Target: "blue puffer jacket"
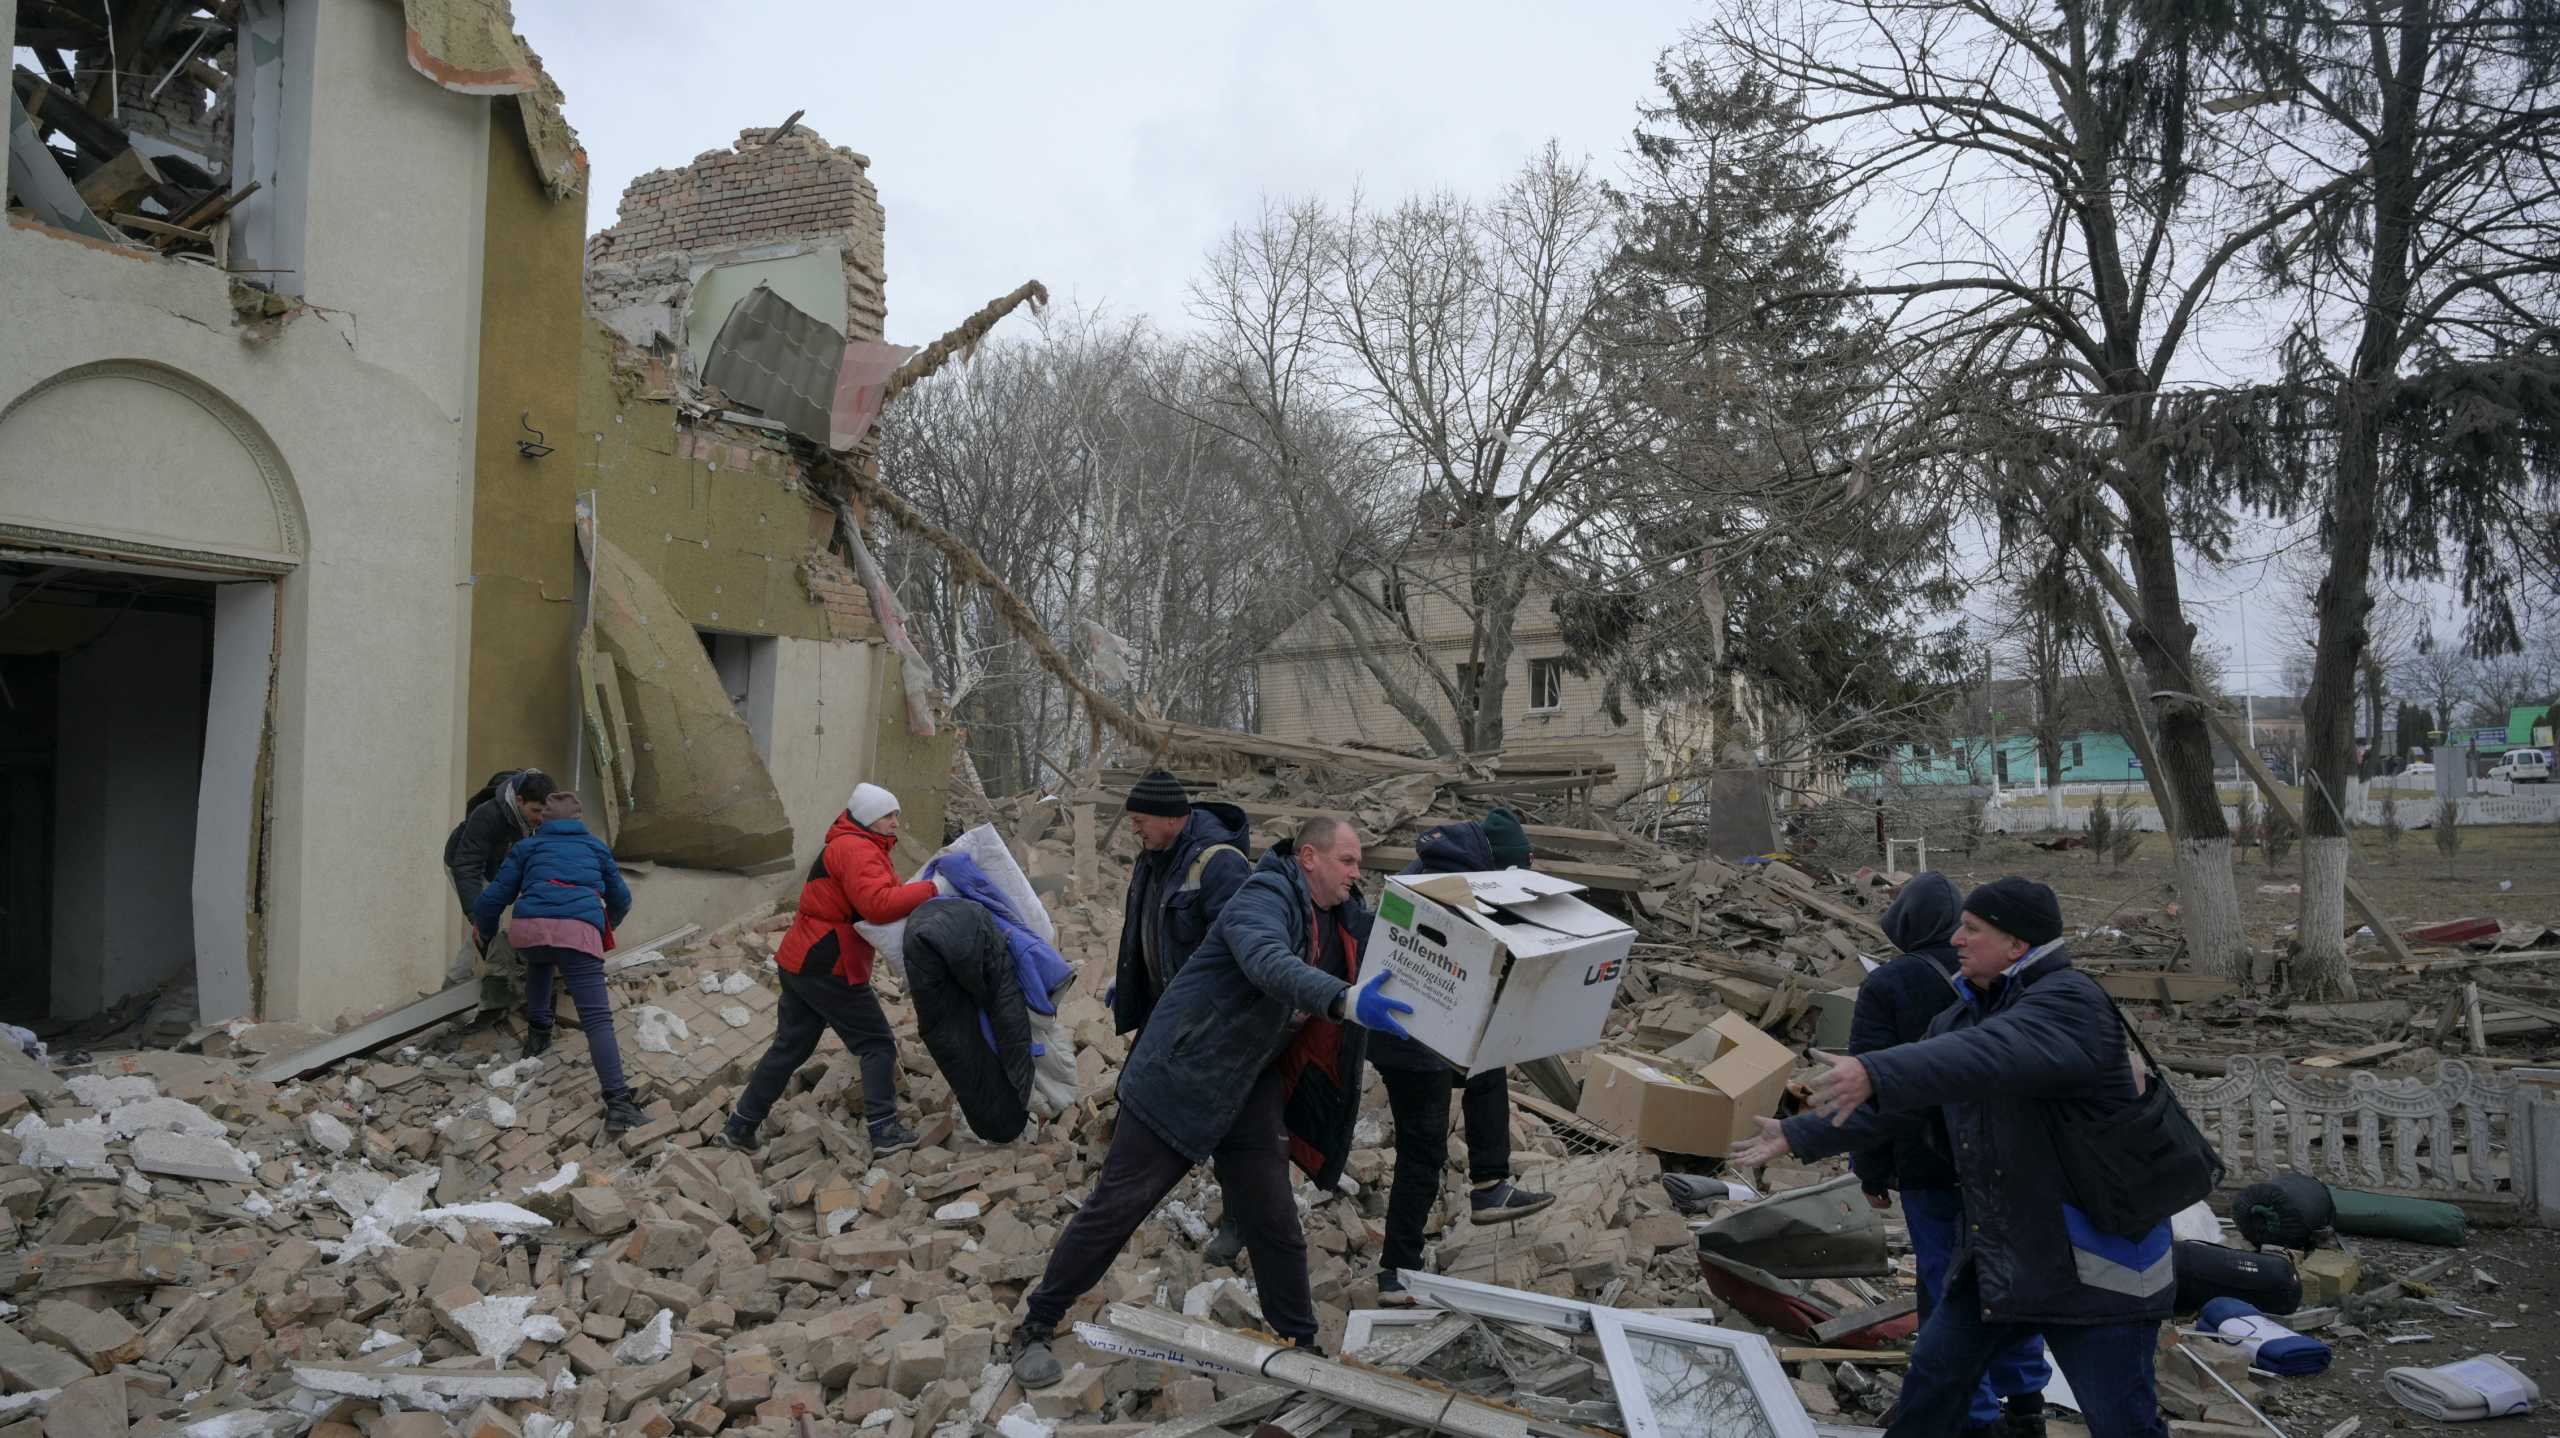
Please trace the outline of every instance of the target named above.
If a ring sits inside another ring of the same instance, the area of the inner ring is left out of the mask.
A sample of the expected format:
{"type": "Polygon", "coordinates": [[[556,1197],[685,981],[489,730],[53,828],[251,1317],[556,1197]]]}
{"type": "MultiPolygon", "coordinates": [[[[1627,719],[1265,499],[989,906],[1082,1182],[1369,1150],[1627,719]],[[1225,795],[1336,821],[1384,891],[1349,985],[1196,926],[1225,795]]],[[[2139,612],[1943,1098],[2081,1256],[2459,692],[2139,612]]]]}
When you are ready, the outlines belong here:
{"type": "Polygon", "coordinates": [[[1348,1157],[1351,1126],[1357,1115],[1366,1030],[1323,1018],[1355,977],[1372,918],[1356,891],[1330,913],[1326,937],[1342,946],[1340,978],[1312,964],[1315,912],[1292,843],[1275,844],[1226,906],[1206,939],[1172,980],[1122,1069],[1118,1087],[1122,1116],[1143,1122],[1168,1145],[1195,1163],[1207,1160],[1227,1133],[1261,1072],[1277,1062],[1290,1086],[1287,1107],[1293,1161],[1329,1186],[1348,1157]]]}
{"type": "MultiPolygon", "coordinates": [[[[1483,872],[1499,868],[1480,822],[1460,821],[1437,826],[1425,832],[1416,843],[1417,859],[1398,876],[1483,872]]],[[[1456,1072],[1448,1061],[1418,1041],[1382,1033],[1372,1036],[1369,1059],[1380,1070],[1456,1072]]]]}
{"type": "Polygon", "coordinates": [[[1003,936],[1020,985],[1023,1002],[1035,1013],[1055,1014],[1055,995],[1075,978],[1074,970],[1051,944],[1044,940],[1015,914],[1003,893],[979,865],[964,855],[953,854],[937,857],[919,872],[919,878],[942,878],[952,886],[955,896],[974,902],[990,914],[1003,936]]]}
{"type": "Polygon", "coordinates": [[[535,833],[517,843],[474,905],[474,921],[482,935],[494,935],[500,915],[512,904],[517,918],[567,918],[586,922],[604,933],[620,923],[630,910],[633,898],[609,850],[575,818],[546,821],[535,833]]]}
{"type": "Polygon", "coordinates": [[[1919,1041],[1863,1056],[1877,1096],[1842,1126],[1791,1119],[1786,1132],[1799,1157],[1817,1158],[1862,1147],[1899,1116],[1939,1107],[1951,1145],[1966,1221],[1958,1262],[1975,1264],[1985,1316],[1993,1322],[2082,1325],[2168,1318],[2176,1290],[2171,1233],[2166,1221],[2136,1240],[2097,1231],[2072,1202],[2051,1134],[2060,1106],[2098,1115],[2136,1101],[2127,1039],[2116,1013],[2094,981],[2072,967],[2067,949],[2057,942],[2032,955],[2019,970],[1981,994],[1968,984],[1919,1041]]]}
{"type": "Polygon", "coordinates": [[[1161,996],[1144,957],[1144,932],[1155,925],[1167,987],[1205,938],[1218,915],[1252,872],[1249,818],[1240,808],[1224,802],[1195,803],[1181,833],[1164,852],[1140,854],[1125,901],[1112,1002],[1116,1032],[1128,1033],[1143,1027],[1161,996]],[[1196,885],[1185,881],[1202,853],[1220,847],[1232,851],[1212,854],[1202,868],[1196,885]],[[1158,901],[1150,907],[1144,902],[1151,892],[1158,901]]]}

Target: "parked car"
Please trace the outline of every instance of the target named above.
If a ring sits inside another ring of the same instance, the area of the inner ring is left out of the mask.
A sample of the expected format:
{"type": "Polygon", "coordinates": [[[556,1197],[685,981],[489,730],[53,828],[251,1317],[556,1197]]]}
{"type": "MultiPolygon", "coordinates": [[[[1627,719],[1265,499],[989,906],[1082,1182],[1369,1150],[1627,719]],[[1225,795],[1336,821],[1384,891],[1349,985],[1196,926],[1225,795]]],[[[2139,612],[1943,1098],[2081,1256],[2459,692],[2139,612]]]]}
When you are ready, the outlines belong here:
{"type": "Polygon", "coordinates": [[[2552,758],[2548,751],[2532,748],[2515,748],[2507,751],[2489,772],[2489,777],[2514,782],[2548,782],[2551,776],[2552,758]]]}
{"type": "Polygon", "coordinates": [[[2435,766],[2431,760],[2420,760],[2409,764],[2404,773],[2409,777],[2432,778],[2435,772],[2435,766]]]}

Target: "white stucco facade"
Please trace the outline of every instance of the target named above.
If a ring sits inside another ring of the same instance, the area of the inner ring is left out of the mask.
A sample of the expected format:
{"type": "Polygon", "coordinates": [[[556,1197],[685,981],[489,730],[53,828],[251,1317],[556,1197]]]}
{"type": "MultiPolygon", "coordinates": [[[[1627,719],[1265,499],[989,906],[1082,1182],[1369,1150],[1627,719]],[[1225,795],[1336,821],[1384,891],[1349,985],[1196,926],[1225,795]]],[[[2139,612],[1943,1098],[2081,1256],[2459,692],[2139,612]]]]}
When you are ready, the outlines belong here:
{"type": "MultiPolygon", "coordinates": [[[[233,262],[290,264],[279,285],[311,306],[257,344],[235,323],[229,279],[207,266],[110,249],[23,224],[0,227],[0,523],[10,550],[126,559],[225,580],[277,585],[273,717],[258,1009],[327,1025],[442,986],[453,904],[439,871],[440,845],[467,784],[458,769],[469,608],[473,421],[490,101],[442,91],[406,66],[396,0],[283,0],[284,74],[287,174],[252,203],[272,208],[250,228],[292,236],[292,254],[233,262]]],[[[163,875],[183,904],[190,876],[163,875]]]]}

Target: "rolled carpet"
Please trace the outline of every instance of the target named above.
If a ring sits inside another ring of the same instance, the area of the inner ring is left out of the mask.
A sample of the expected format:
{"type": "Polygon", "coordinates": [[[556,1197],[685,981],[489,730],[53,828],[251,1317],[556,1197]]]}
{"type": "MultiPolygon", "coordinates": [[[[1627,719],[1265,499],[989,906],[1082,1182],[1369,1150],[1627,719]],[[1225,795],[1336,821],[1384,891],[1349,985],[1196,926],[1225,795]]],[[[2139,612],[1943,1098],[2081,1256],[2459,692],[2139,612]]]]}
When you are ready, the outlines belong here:
{"type": "Polygon", "coordinates": [[[2473,1421],[2528,1412],[2539,1399],[2539,1387],[2528,1377],[2495,1355],[2484,1354],[2429,1368],[2399,1367],[2385,1371],[2386,1391],[2405,1408],[2436,1421],[2473,1421]]]}
{"type": "Polygon", "coordinates": [[[2254,1367],[2282,1376],[2306,1376],[2323,1372],[2331,1364],[2332,1352],[2324,1342],[2295,1332],[2243,1300],[2225,1297],[2211,1300],[2201,1308],[2200,1327],[2249,1352],[2254,1367]]]}

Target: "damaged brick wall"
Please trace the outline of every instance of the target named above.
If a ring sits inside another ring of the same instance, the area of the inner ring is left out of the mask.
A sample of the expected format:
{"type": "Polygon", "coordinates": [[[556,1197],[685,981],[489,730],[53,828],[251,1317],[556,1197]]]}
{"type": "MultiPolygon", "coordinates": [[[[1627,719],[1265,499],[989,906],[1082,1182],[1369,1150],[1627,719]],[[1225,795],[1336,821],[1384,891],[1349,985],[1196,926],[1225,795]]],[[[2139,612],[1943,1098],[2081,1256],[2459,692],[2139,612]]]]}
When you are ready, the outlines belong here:
{"type": "Polygon", "coordinates": [[[696,269],[738,251],[782,241],[813,239],[842,240],[849,339],[880,339],[885,321],[885,217],[864,156],[799,128],[775,141],[770,128],[743,129],[735,148],[704,152],[690,166],[641,174],[624,192],[617,222],[588,241],[588,296],[598,313],[665,302],[668,285],[689,285],[696,269]]]}

